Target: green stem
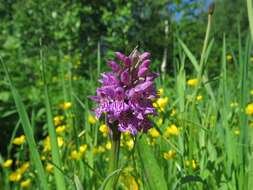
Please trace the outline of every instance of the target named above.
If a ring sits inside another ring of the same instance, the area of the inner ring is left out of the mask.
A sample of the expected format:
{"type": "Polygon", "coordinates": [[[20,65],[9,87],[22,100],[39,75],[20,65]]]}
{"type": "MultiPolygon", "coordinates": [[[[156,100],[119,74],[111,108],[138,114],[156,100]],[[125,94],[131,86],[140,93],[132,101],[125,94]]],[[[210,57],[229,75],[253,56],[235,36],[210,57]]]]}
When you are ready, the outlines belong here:
{"type": "MultiPolygon", "coordinates": [[[[112,146],[111,148],[109,164],[109,174],[110,174],[116,170],[118,169],[119,158],[120,144],[120,136],[121,134],[115,126],[113,129],[112,127],[111,142],[112,146]]],[[[117,174],[112,177],[111,178],[108,182],[105,188],[105,190],[115,190],[116,188],[117,183],[119,175],[118,176],[117,174]]]]}
{"type": "Polygon", "coordinates": [[[247,0],[247,4],[248,16],[249,23],[251,35],[251,40],[253,40],[253,13],[252,4],[252,0],[247,0]]]}

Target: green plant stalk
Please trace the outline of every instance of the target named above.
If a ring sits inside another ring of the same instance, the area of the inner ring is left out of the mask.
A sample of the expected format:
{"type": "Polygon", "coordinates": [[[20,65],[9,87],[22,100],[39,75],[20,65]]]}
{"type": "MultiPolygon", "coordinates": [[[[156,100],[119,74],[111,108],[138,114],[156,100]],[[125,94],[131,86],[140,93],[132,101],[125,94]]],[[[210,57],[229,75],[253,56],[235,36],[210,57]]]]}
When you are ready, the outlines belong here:
{"type": "Polygon", "coordinates": [[[250,29],[251,35],[251,40],[253,40],[253,13],[252,4],[252,0],[247,0],[247,4],[248,16],[250,29]]]}
{"type": "Polygon", "coordinates": [[[200,86],[201,84],[201,79],[204,72],[204,65],[205,61],[204,60],[208,43],[209,38],[210,34],[211,27],[212,15],[210,14],[208,14],[208,21],[205,37],[202,51],[200,61],[198,73],[197,78],[199,82],[198,83],[196,88],[194,92],[193,99],[193,105],[195,105],[196,99],[197,94],[200,86]]]}
{"type": "MultiPolygon", "coordinates": [[[[60,153],[59,151],[57,137],[53,121],[52,113],[50,103],[48,90],[47,83],[45,76],[45,66],[42,60],[42,52],[40,52],[42,68],[42,77],[44,82],[44,86],[45,102],[47,118],[48,128],[49,135],[51,148],[52,158],[53,163],[59,168],[61,168],[61,162],[60,153]]],[[[54,168],[54,173],[56,184],[58,190],[65,190],[65,184],[64,177],[60,170],[58,170],[55,166],[54,168]]]]}
{"type": "Polygon", "coordinates": [[[8,72],[7,68],[3,62],[2,60],[1,60],[4,70],[5,73],[11,89],[12,93],[16,106],[21,122],[24,132],[29,148],[32,161],[37,171],[39,182],[40,180],[41,189],[46,190],[48,189],[46,174],[45,173],[40,157],[35,140],[30,121],[29,120],[28,115],[25,109],[25,107],[18,92],[12,83],[11,79],[8,72]]]}
{"type": "MultiPolygon", "coordinates": [[[[111,145],[112,145],[109,159],[109,174],[113,173],[114,171],[118,169],[119,158],[120,146],[120,139],[121,133],[117,128],[113,126],[112,130],[111,139],[111,145]]],[[[115,190],[116,188],[117,183],[119,175],[114,175],[108,182],[105,188],[105,190],[115,190]]]]}

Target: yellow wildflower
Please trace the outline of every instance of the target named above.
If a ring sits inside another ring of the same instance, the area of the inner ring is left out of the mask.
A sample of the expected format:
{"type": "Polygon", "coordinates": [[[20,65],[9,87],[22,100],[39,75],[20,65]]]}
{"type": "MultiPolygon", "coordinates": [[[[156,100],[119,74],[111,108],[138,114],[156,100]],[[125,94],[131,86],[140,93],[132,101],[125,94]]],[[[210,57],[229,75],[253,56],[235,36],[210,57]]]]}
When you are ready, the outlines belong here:
{"type": "Polygon", "coordinates": [[[187,81],[187,85],[190,86],[195,87],[198,83],[198,79],[196,78],[192,79],[190,79],[187,81]]]}
{"type": "Polygon", "coordinates": [[[159,88],[157,92],[157,94],[158,96],[162,96],[164,93],[164,89],[163,88],[159,88]]]}
{"type": "Polygon", "coordinates": [[[197,167],[197,164],[195,160],[192,160],[192,168],[194,171],[197,167]]]}
{"type": "Polygon", "coordinates": [[[70,102],[65,102],[59,106],[64,110],[67,110],[71,108],[72,107],[72,103],[70,102]]]}
{"type": "Polygon", "coordinates": [[[78,150],[73,150],[71,153],[70,158],[74,160],[76,160],[80,159],[81,155],[80,152],[76,151],[78,150]]]}
{"type": "Polygon", "coordinates": [[[110,150],[112,146],[110,141],[108,141],[105,146],[106,148],[106,149],[110,150]]]}
{"type": "Polygon", "coordinates": [[[76,81],[77,79],[78,81],[78,78],[75,74],[72,78],[72,80],[76,81]]]}
{"type": "Polygon", "coordinates": [[[53,165],[49,163],[47,163],[46,168],[47,173],[48,172],[52,172],[53,170],[53,165]]]}
{"type": "Polygon", "coordinates": [[[159,118],[156,123],[159,127],[160,126],[163,124],[163,118],[159,118]]]}
{"type": "Polygon", "coordinates": [[[152,104],[154,108],[158,108],[158,104],[155,102],[152,103],[152,104]]]}
{"type": "Polygon", "coordinates": [[[198,95],[196,98],[197,101],[199,101],[203,100],[203,96],[202,95],[198,95]]]}
{"type": "Polygon", "coordinates": [[[70,61],[70,56],[68,55],[64,55],[63,59],[66,61],[70,61]]]}
{"type": "Polygon", "coordinates": [[[89,124],[94,125],[97,121],[97,120],[94,116],[90,115],[89,114],[88,119],[89,124]]]}
{"type": "Polygon", "coordinates": [[[149,133],[151,137],[156,138],[160,136],[160,134],[157,130],[156,128],[151,128],[149,131],[149,133]]]}
{"type": "Polygon", "coordinates": [[[176,155],[176,151],[174,150],[169,150],[169,151],[164,153],[163,155],[164,159],[169,160],[175,157],[176,155]]]}
{"type": "Polygon", "coordinates": [[[172,109],[171,114],[170,112],[170,116],[173,116],[171,117],[175,116],[176,112],[176,109],[172,109]]]}
{"type": "Polygon", "coordinates": [[[57,126],[61,124],[64,118],[64,116],[58,115],[60,116],[55,116],[53,120],[54,120],[54,125],[57,126]]]}
{"type": "Polygon", "coordinates": [[[107,136],[109,132],[109,128],[105,125],[107,124],[103,124],[99,127],[99,131],[104,135],[102,136],[107,136]]]}
{"type": "Polygon", "coordinates": [[[56,129],[56,133],[59,134],[65,131],[66,127],[65,125],[60,125],[62,126],[58,126],[56,129]]]}
{"type": "Polygon", "coordinates": [[[13,138],[15,139],[11,142],[16,145],[20,145],[24,144],[25,140],[25,136],[23,135],[22,135],[19,137],[13,138]]]}
{"type": "Polygon", "coordinates": [[[105,148],[102,146],[97,146],[99,147],[94,147],[93,152],[93,154],[96,154],[105,152],[105,148]]]}
{"type": "Polygon", "coordinates": [[[126,175],[128,176],[122,176],[122,179],[121,180],[128,190],[137,190],[139,189],[138,184],[133,176],[132,176],[126,175]]]}
{"type": "Polygon", "coordinates": [[[231,54],[228,54],[226,57],[227,61],[231,61],[233,58],[231,54]]]}
{"type": "Polygon", "coordinates": [[[240,130],[238,129],[237,128],[234,132],[235,135],[238,136],[240,135],[240,130]]]}
{"type": "Polygon", "coordinates": [[[178,136],[180,131],[179,131],[178,127],[174,124],[170,125],[170,126],[166,128],[164,135],[167,137],[172,136],[178,136]]]}
{"type": "Polygon", "coordinates": [[[17,169],[17,172],[21,174],[25,173],[27,169],[28,169],[30,165],[29,162],[25,162],[21,167],[17,169]]]}
{"type": "MultiPolygon", "coordinates": [[[[44,149],[43,150],[44,152],[51,151],[50,137],[48,136],[47,136],[44,141],[44,149]]],[[[62,147],[64,143],[64,139],[61,137],[57,137],[57,139],[58,147],[62,147]]]]}
{"type": "Polygon", "coordinates": [[[245,110],[246,114],[249,115],[253,115],[253,103],[249,103],[251,104],[248,104],[245,110]]]}
{"type": "Polygon", "coordinates": [[[13,160],[11,159],[9,159],[5,161],[2,166],[5,168],[7,168],[11,167],[12,163],[13,165],[13,160]]]}
{"type": "Polygon", "coordinates": [[[126,146],[127,146],[129,150],[133,149],[134,145],[134,140],[132,139],[130,139],[126,141],[126,146]]]}
{"type": "Polygon", "coordinates": [[[230,107],[233,108],[237,107],[238,105],[238,103],[236,102],[231,102],[230,107]]]}
{"type": "Polygon", "coordinates": [[[20,186],[24,188],[29,187],[31,183],[31,179],[26,179],[28,180],[24,180],[20,182],[20,186]]]}
{"type": "Polygon", "coordinates": [[[158,98],[156,102],[161,111],[164,111],[164,108],[167,106],[168,102],[168,97],[164,97],[166,98],[158,98]]]}
{"type": "Polygon", "coordinates": [[[12,172],[9,177],[9,180],[13,182],[17,182],[20,181],[21,177],[22,179],[22,174],[19,174],[21,173],[14,171],[16,172],[12,172]]]}
{"type": "Polygon", "coordinates": [[[86,145],[88,144],[84,144],[79,147],[79,152],[82,154],[86,152],[88,146],[86,145]]]}
{"type": "Polygon", "coordinates": [[[188,167],[190,166],[190,161],[189,160],[185,160],[185,166],[188,167]]]}

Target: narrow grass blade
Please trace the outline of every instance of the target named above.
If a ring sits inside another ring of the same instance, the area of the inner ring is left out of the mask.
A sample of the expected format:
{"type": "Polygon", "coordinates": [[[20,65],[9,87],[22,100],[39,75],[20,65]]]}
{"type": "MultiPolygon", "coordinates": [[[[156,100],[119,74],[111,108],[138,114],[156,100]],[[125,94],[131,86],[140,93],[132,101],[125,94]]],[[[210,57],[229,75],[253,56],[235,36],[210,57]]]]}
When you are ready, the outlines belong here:
{"type": "Polygon", "coordinates": [[[154,154],[151,149],[148,145],[147,141],[145,136],[142,136],[137,142],[137,146],[138,154],[142,167],[144,174],[147,180],[148,185],[151,190],[165,190],[169,189],[167,187],[166,180],[164,179],[163,172],[160,168],[154,156],[154,154]]]}
{"type": "Polygon", "coordinates": [[[12,83],[12,82],[7,69],[5,65],[1,60],[6,76],[10,86],[11,90],[16,106],[19,116],[21,120],[22,125],[24,132],[26,138],[29,146],[30,153],[32,161],[37,171],[38,177],[38,181],[40,181],[41,188],[44,190],[47,190],[48,188],[45,171],[44,170],[40,157],[39,153],[36,146],[37,146],[34,138],[34,134],[33,134],[31,125],[29,120],[28,115],[25,109],[25,107],[18,92],[12,83]]]}
{"type": "MultiPolygon", "coordinates": [[[[45,66],[42,60],[42,53],[41,56],[42,71],[42,75],[44,82],[44,90],[45,100],[46,112],[47,116],[48,130],[50,141],[52,157],[52,160],[57,167],[61,168],[61,161],[59,149],[57,139],[55,128],[53,122],[53,118],[50,103],[48,91],[48,89],[45,76],[45,66]]],[[[65,190],[65,183],[63,174],[56,168],[54,168],[54,173],[56,184],[58,190],[65,190]]]]}

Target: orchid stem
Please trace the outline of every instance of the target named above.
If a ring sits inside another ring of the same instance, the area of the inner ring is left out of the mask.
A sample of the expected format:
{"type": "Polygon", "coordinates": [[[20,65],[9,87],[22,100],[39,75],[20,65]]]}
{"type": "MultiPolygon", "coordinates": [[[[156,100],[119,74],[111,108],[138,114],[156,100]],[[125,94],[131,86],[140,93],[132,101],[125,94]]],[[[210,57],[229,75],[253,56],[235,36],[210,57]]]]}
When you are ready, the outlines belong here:
{"type": "MultiPolygon", "coordinates": [[[[110,154],[109,167],[109,174],[113,173],[114,171],[118,169],[119,158],[120,144],[120,136],[121,134],[115,126],[112,130],[111,139],[111,145],[112,145],[110,154]]],[[[117,183],[119,175],[118,174],[114,174],[116,175],[112,176],[105,188],[105,190],[115,190],[116,188],[117,183]]]]}

